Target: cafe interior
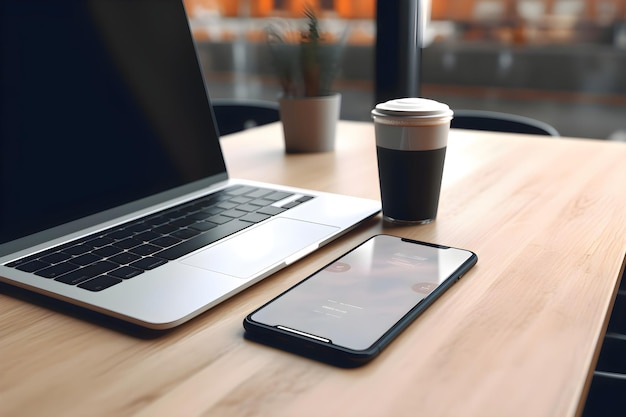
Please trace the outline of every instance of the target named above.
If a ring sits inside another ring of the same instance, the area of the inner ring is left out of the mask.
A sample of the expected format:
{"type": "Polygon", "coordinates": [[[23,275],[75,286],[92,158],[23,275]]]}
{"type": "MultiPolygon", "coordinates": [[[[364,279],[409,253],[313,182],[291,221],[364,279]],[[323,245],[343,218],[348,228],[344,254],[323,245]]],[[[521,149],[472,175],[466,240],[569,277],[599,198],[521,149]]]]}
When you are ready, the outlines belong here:
{"type": "MultiPolygon", "coordinates": [[[[230,176],[370,199],[380,198],[372,109],[381,100],[380,79],[386,73],[377,53],[400,48],[395,42],[380,43],[381,21],[389,5],[418,5],[417,66],[404,72],[414,84],[408,93],[447,103],[454,112],[497,112],[541,122],[562,138],[459,128],[450,129],[444,186],[437,222],[396,228],[374,217],[314,253],[206,312],[183,326],[158,333],[146,332],[80,305],[66,304],[64,297],[48,300],[47,295],[0,282],[0,355],[4,358],[0,379],[0,416],[98,415],[169,416],[320,416],[565,416],[590,417],[624,415],[626,397],[626,289],[624,254],[626,246],[626,196],[625,192],[626,127],[626,0],[238,0],[183,0],[215,116],[220,102],[273,104],[276,111],[281,90],[268,46],[267,27],[277,21],[296,29],[307,23],[302,11],[309,5],[315,9],[325,36],[346,39],[333,89],[342,95],[335,151],[290,154],[285,151],[281,123],[271,123],[223,137],[220,141],[230,176]],[[378,232],[475,250],[481,261],[373,363],[359,369],[339,369],[245,339],[242,321],[249,313],[378,232]]],[[[168,109],[185,109],[174,100],[164,100],[168,109]]],[[[147,305],[134,292],[129,305],[147,305]]],[[[255,254],[262,247],[256,242],[244,250],[255,254]]],[[[71,177],[91,179],[87,169],[71,177]]],[[[108,15],[116,25],[121,21],[119,12],[108,15]]],[[[45,288],[66,284],[46,279],[45,288]]],[[[85,150],[101,150],[87,140],[85,150]]],[[[398,23],[412,14],[395,14],[398,23]]],[[[177,1],[178,19],[186,21],[177,1]]],[[[191,66],[200,80],[195,59],[191,66]]],[[[156,44],[149,35],[140,38],[156,44]]]]}
{"type": "MultiPolygon", "coordinates": [[[[432,0],[421,10],[424,28],[419,48],[420,60],[417,77],[419,95],[447,103],[455,110],[496,111],[530,118],[554,127],[560,136],[626,142],[626,22],[626,0],[432,0]]],[[[341,120],[370,121],[370,110],[377,103],[376,84],[377,3],[372,0],[184,0],[210,95],[215,99],[278,101],[280,88],[274,76],[267,48],[266,28],[275,20],[287,21],[298,27],[305,4],[313,5],[329,33],[348,33],[335,90],[342,94],[341,120]]],[[[583,416],[604,415],[607,406],[620,396],[621,385],[612,383],[602,372],[609,362],[612,375],[616,363],[623,364],[620,344],[608,338],[605,342],[583,416]]],[[[623,326],[623,308],[616,304],[608,329],[623,326]]]]}
{"type": "MultiPolygon", "coordinates": [[[[420,47],[421,61],[418,77],[420,95],[448,103],[454,109],[495,110],[537,119],[554,126],[562,136],[624,141],[626,137],[626,78],[622,76],[626,67],[626,3],[622,0],[433,0],[426,3],[423,34],[420,47]]],[[[347,120],[369,120],[369,113],[374,103],[376,23],[376,1],[367,0],[184,0],[210,93],[213,98],[257,99],[276,101],[280,91],[267,50],[266,28],[275,20],[291,22],[296,27],[306,4],[313,5],[318,11],[324,29],[331,33],[347,32],[347,39],[334,88],[342,94],[341,118],[347,120]]]]}

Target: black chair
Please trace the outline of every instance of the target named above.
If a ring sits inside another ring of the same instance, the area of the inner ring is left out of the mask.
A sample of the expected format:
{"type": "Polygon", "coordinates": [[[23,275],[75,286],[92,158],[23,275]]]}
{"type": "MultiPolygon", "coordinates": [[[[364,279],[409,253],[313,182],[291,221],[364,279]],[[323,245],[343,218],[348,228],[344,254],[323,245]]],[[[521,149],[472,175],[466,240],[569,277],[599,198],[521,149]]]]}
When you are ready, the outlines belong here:
{"type": "Polygon", "coordinates": [[[220,135],[225,135],[253,127],[275,122],[280,120],[278,103],[263,100],[239,99],[214,99],[211,100],[220,135]]]}
{"type": "Polygon", "coordinates": [[[534,119],[528,117],[505,113],[491,111],[475,110],[454,110],[454,117],[451,123],[451,128],[505,132],[512,133],[521,133],[552,136],[558,137],[560,135],[556,129],[547,123],[534,119]]]}
{"type": "Polygon", "coordinates": [[[582,417],[599,417],[620,415],[619,410],[626,409],[626,362],[626,270],[622,276],[618,293],[614,302],[608,325],[607,332],[602,342],[601,349],[583,410],[582,417]]]}
{"type": "Polygon", "coordinates": [[[626,375],[598,372],[594,373],[585,403],[583,408],[582,417],[614,417],[622,414],[626,408],[626,397],[623,392],[626,392],[626,375]]]}

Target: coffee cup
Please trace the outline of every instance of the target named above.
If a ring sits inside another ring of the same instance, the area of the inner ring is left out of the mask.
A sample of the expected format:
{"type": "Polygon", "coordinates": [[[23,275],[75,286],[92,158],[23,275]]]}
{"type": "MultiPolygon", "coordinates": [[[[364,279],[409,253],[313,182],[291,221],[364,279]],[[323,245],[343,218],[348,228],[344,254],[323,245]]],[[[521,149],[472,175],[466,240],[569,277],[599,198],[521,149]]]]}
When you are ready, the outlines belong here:
{"type": "Polygon", "coordinates": [[[437,215],[443,170],[448,139],[448,135],[453,112],[446,104],[423,98],[400,98],[378,104],[371,112],[375,127],[379,177],[383,217],[386,221],[399,224],[424,224],[433,221],[437,215]]]}

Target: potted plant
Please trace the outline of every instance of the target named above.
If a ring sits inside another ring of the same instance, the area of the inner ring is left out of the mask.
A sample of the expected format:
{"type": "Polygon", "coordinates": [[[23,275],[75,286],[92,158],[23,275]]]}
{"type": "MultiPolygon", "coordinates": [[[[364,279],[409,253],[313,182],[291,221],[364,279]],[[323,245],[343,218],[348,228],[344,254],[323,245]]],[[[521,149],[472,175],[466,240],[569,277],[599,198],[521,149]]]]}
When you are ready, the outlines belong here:
{"type": "Polygon", "coordinates": [[[279,100],[280,113],[287,152],[312,152],[329,151],[334,149],[336,124],[339,118],[341,95],[331,89],[332,85],[337,73],[346,37],[345,31],[339,38],[321,30],[319,21],[313,9],[307,6],[304,11],[306,26],[303,30],[295,31],[288,25],[275,23],[266,28],[269,48],[279,82],[282,89],[282,94],[279,100]]]}

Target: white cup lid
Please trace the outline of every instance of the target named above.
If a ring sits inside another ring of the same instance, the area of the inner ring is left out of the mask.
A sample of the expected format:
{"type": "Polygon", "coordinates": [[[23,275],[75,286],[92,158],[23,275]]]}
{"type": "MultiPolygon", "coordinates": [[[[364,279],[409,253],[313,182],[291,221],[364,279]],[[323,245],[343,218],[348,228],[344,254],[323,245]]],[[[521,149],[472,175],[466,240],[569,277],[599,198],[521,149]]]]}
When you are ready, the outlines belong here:
{"type": "Polygon", "coordinates": [[[396,116],[413,117],[433,117],[452,116],[453,112],[448,105],[434,100],[422,98],[400,98],[377,104],[375,110],[380,113],[396,116]]]}

